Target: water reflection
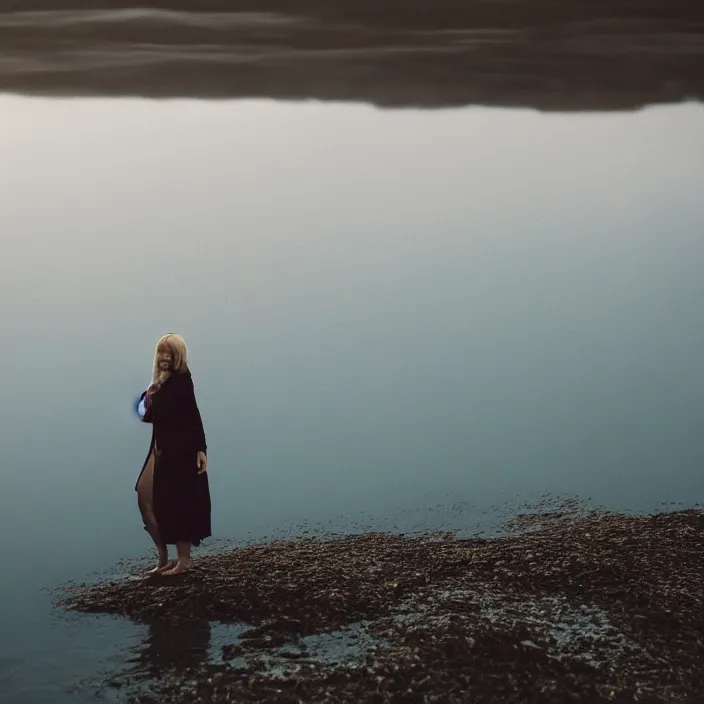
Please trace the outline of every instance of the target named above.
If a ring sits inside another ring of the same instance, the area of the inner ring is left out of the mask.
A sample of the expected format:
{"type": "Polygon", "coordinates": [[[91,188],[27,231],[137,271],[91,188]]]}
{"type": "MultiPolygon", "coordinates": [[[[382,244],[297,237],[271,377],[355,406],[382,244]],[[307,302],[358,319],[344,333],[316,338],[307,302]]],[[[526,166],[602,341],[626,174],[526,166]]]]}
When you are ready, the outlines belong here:
{"type": "Polygon", "coordinates": [[[704,97],[704,25],[700,6],[671,3],[645,9],[642,2],[611,4],[580,2],[548,6],[536,0],[517,0],[511,3],[401,2],[380,5],[361,0],[331,3],[302,0],[292,3],[273,0],[258,4],[216,1],[196,4],[188,0],[154,0],[144,9],[126,8],[120,0],[76,10],[47,0],[31,0],[17,13],[15,3],[0,3],[0,90],[28,93],[79,95],[132,95],[158,97],[252,97],[365,101],[384,106],[455,106],[473,104],[531,107],[548,110],[610,110],[704,97]]]}
{"type": "Polygon", "coordinates": [[[129,659],[132,674],[142,678],[157,678],[165,672],[174,670],[178,672],[196,668],[211,656],[211,626],[207,620],[193,618],[184,613],[184,618],[175,623],[171,621],[155,619],[147,623],[147,631],[135,657],[129,659]]]}

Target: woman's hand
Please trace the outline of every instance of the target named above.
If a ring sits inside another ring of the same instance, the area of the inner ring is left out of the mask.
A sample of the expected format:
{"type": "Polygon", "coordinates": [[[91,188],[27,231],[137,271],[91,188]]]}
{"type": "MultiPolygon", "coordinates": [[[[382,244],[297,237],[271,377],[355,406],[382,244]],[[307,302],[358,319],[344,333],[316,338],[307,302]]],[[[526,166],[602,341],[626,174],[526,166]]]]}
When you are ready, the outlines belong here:
{"type": "Polygon", "coordinates": [[[199,451],[197,458],[198,474],[204,474],[207,470],[207,457],[205,452],[199,451]]]}

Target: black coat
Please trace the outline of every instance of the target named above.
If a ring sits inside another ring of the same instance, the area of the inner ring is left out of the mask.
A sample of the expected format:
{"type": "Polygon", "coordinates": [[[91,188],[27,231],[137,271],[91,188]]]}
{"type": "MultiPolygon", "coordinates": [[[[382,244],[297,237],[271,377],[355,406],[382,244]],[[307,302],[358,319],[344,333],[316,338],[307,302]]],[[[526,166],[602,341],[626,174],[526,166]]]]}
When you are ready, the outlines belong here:
{"type": "Polygon", "coordinates": [[[207,452],[207,446],[201,417],[195,397],[192,374],[188,371],[172,375],[159,390],[151,395],[151,406],[144,418],[144,422],[151,422],[153,427],[150,448],[142,468],[141,476],[153,451],[155,455],[153,490],[153,505],[156,520],[164,543],[189,542],[197,546],[201,540],[211,535],[211,506],[208,477],[207,473],[198,474],[197,455],[199,451],[207,452]]]}

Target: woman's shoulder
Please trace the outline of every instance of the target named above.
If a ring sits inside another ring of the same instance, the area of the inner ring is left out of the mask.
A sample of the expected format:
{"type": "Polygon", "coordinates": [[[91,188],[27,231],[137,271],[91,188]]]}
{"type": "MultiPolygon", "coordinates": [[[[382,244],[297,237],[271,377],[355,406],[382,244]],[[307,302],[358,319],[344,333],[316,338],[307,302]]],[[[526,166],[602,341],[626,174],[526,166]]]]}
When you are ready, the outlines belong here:
{"type": "Polygon", "coordinates": [[[193,387],[193,382],[191,373],[189,369],[184,370],[186,371],[172,374],[169,380],[172,387],[185,388],[193,387]]]}

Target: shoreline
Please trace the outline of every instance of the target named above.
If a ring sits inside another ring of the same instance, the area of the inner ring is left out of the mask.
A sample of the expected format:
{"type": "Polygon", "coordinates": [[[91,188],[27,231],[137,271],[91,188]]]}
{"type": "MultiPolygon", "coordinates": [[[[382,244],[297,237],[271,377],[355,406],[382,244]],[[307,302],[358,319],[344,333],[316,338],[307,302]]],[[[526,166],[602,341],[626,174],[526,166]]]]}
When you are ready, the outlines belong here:
{"type": "Polygon", "coordinates": [[[519,515],[507,526],[515,533],[493,538],[458,538],[451,534],[407,535],[368,533],[328,539],[304,538],[249,545],[196,559],[192,573],[178,579],[152,578],[66,587],[55,604],[61,608],[84,613],[120,614],[162,629],[165,638],[191,624],[214,622],[238,625],[239,633],[222,645],[220,661],[209,660],[204,647],[199,657],[164,667],[144,692],[132,694],[132,702],[317,701],[399,702],[462,701],[473,696],[484,702],[640,701],[645,702],[704,701],[704,682],[699,674],[704,658],[704,511],[698,508],[638,517],[592,511],[585,515],[574,504],[557,511],[519,515]],[[348,641],[346,654],[324,660],[312,652],[311,643],[325,636],[348,641]]]}

